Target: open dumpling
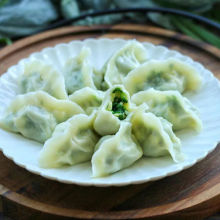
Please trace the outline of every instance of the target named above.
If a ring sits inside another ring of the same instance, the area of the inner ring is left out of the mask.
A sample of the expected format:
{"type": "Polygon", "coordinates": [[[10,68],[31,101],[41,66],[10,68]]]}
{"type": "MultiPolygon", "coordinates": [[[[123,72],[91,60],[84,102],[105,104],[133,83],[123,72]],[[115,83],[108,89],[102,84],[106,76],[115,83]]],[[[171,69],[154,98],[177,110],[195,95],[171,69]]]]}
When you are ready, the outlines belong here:
{"type": "Polygon", "coordinates": [[[48,93],[58,99],[67,99],[67,94],[65,88],[65,84],[63,75],[56,70],[51,66],[47,64],[44,64],[42,61],[38,60],[33,60],[32,62],[26,63],[24,67],[24,71],[21,75],[18,80],[19,92],[23,94],[26,93],[35,91],[42,90],[48,93]]]}
{"type": "Polygon", "coordinates": [[[91,51],[88,47],[83,47],[79,55],[74,58],[69,59],[66,63],[63,71],[65,80],[65,84],[67,92],[69,95],[78,90],[84,87],[90,87],[95,89],[96,88],[93,81],[93,70],[92,66],[89,61],[89,57],[91,53],[91,51]]]}
{"type": "Polygon", "coordinates": [[[122,48],[118,51],[115,52],[105,65],[104,67],[105,73],[105,81],[108,87],[110,87],[113,85],[122,83],[124,77],[132,70],[136,68],[142,63],[146,61],[148,57],[147,54],[146,50],[142,44],[134,40],[128,43],[122,48]]]}
{"type": "Polygon", "coordinates": [[[143,103],[143,102],[147,103],[149,107],[149,111],[153,112],[155,115],[160,116],[166,119],[173,124],[173,130],[177,131],[183,129],[193,129],[199,132],[202,128],[202,123],[198,116],[197,109],[192,105],[188,99],[184,97],[177,91],[158,91],[153,89],[149,89],[149,90],[136,93],[132,96],[132,100],[135,104],[139,105],[143,103]]]}
{"type": "Polygon", "coordinates": [[[83,114],[79,114],[74,116],[68,120],[56,126],[51,138],[46,141],[43,148],[40,153],[39,158],[39,163],[41,167],[47,168],[51,168],[60,167],[66,165],[72,165],[90,160],[94,151],[94,148],[99,138],[97,134],[93,130],[92,126],[94,118],[94,114],[88,116],[83,114]]]}
{"type": "Polygon", "coordinates": [[[119,131],[114,135],[110,135],[102,137],[97,144],[95,148],[95,152],[92,158],[92,167],[93,177],[99,177],[108,175],[127,167],[131,165],[142,156],[143,153],[141,148],[138,144],[131,132],[131,123],[127,122],[122,122],[119,131]]]}
{"type": "Polygon", "coordinates": [[[56,125],[66,120],[76,114],[84,113],[83,109],[75,103],[68,100],[60,100],[56,99],[45,92],[41,91],[31,92],[23,95],[19,95],[13,100],[5,111],[4,114],[0,120],[0,127],[7,130],[20,133],[24,136],[31,139],[41,142],[43,142],[48,139],[51,135],[56,125]]]}
{"type": "Polygon", "coordinates": [[[103,99],[102,105],[100,107],[97,112],[95,121],[94,122],[94,128],[98,134],[102,135],[106,135],[115,134],[118,130],[120,126],[120,122],[126,119],[131,110],[130,97],[128,93],[124,88],[122,85],[116,85],[112,87],[106,92],[106,93],[103,99]]]}
{"type": "Polygon", "coordinates": [[[145,113],[141,105],[133,114],[131,119],[132,127],[132,131],[135,137],[142,148],[145,156],[156,157],[170,155],[175,162],[179,162],[179,161],[183,160],[183,156],[181,152],[181,143],[172,130],[172,125],[166,120],[160,117],[158,117],[151,113],[145,113]]]}
{"type": "Polygon", "coordinates": [[[202,83],[202,79],[200,75],[196,69],[192,66],[186,63],[175,58],[171,58],[162,61],[160,60],[152,60],[145,63],[138,67],[128,74],[123,83],[125,87],[131,95],[140,91],[146,90],[150,88],[154,88],[158,90],[176,90],[182,93],[188,91],[195,91],[199,89],[202,83]]]}
{"type": "Polygon", "coordinates": [[[87,114],[91,114],[93,111],[93,110],[98,108],[101,104],[104,96],[104,92],[94,89],[88,87],[84,87],[86,88],[83,88],[74,92],[70,97],[69,95],[69,99],[74,102],[81,106],[87,114]]]}

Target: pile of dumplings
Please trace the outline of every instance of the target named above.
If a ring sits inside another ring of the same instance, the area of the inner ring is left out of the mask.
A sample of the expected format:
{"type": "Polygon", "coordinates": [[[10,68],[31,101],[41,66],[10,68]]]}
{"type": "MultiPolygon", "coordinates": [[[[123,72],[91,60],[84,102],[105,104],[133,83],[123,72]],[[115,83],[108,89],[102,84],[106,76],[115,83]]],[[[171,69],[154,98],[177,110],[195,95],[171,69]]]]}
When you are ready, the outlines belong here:
{"type": "Polygon", "coordinates": [[[193,92],[198,91],[202,83],[202,78],[195,68],[189,64],[175,58],[169,58],[165,60],[150,59],[148,52],[142,44],[133,39],[111,56],[100,70],[95,69],[90,61],[91,51],[88,47],[83,47],[77,56],[67,60],[61,71],[37,59],[25,64],[24,71],[18,76],[17,83],[20,91],[7,107],[0,119],[0,127],[8,131],[19,133],[25,137],[44,144],[38,156],[39,166],[45,168],[57,168],[65,166],[70,166],[91,160],[93,178],[106,176],[130,166],[143,156],[152,157],[170,156],[175,163],[185,160],[181,148],[181,142],[174,132],[181,130],[194,130],[198,132],[202,130],[202,123],[198,115],[198,111],[183,94],[187,92],[193,92]]]}

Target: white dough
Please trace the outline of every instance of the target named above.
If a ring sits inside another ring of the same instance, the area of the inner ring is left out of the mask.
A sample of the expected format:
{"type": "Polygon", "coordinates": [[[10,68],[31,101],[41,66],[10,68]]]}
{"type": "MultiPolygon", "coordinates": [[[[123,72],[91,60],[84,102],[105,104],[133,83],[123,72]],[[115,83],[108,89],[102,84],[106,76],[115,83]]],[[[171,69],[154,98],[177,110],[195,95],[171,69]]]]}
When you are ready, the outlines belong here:
{"type": "Polygon", "coordinates": [[[103,92],[99,90],[94,89],[87,87],[85,87],[76,91],[70,96],[69,97],[70,100],[76,103],[82,107],[87,114],[91,114],[93,111],[93,110],[98,108],[101,104],[104,96],[104,92],[103,92]]]}
{"type": "Polygon", "coordinates": [[[93,131],[92,126],[94,118],[94,114],[88,116],[83,114],[79,114],[74,116],[68,120],[56,126],[51,138],[46,141],[43,148],[40,153],[38,162],[40,166],[46,168],[50,168],[61,167],[65,165],[72,165],[83,162],[91,160],[92,155],[94,151],[95,144],[97,143],[99,138],[97,134],[93,131]]]}
{"type": "Polygon", "coordinates": [[[24,67],[24,72],[22,73],[18,79],[18,84],[20,93],[24,94],[25,93],[41,90],[42,90],[46,92],[58,99],[67,99],[67,94],[65,88],[64,78],[62,74],[56,70],[51,66],[42,62],[42,61],[38,60],[34,60],[29,63],[26,63],[24,67]]]}
{"type": "Polygon", "coordinates": [[[5,110],[3,115],[0,119],[0,127],[9,131],[22,133],[25,137],[36,140],[36,141],[43,142],[50,137],[53,131],[56,124],[64,121],[76,114],[84,113],[83,109],[75,103],[68,100],[60,100],[55,98],[51,96],[47,93],[43,91],[35,91],[37,92],[32,92],[22,95],[18,95],[9,105],[5,110]]]}
{"type": "Polygon", "coordinates": [[[122,85],[116,85],[114,86],[113,86],[108,90],[106,92],[105,96],[104,96],[102,104],[98,110],[96,114],[96,118],[94,122],[94,128],[98,134],[103,135],[101,136],[115,134],[118,130],[120,126],[121,121],[125,119],[129,114],[131,111],[130,97],[128,93],[122,85]],[[120,101],[119,104],[123,108],[124,108],[123,114],[120,114],[120,112],[116,110],[114,112],[114,101],[117,96],[121,99],[125,100],[127,102],[125,103],[124,103],[120,101]]]}
{"type": "Polygon", "coordinates": [[[108,175],[118,171],[131,165],[141,157],[143,153],[141,148],[138,144],[131,132],[131,123],[127,122],[122,122],[119,131],[114,135],[110,135],[102,137],[97,144],[95,148],[95,152],[92,158],[92,167],[93,177],[99,177],[108,175]]]}
{"type": "Polygon", "coordinates": [[[182,93],[188,91],[197,91],[201,87],[202,83],[202,79],[198,71],[192,66],[186,63],[175,58],[171,58],[162,61],[160,60],[151,60],[141,65],[129,73],[124,79],[123,83],[125,87],[131,95],[140,91],[146,90],[152,88],[159,90],[176,90],[182,93]]]}
{"type": "Polygon", "coordinates": [[[122,83],[124,77],[132,70],[136,68],[142,63],[146,61],[148,57],[146,49],[144,48],[142,44],[134,40],[132,40],[119,50],[115,52],[112,56],[107,62],[104,67],[105,75],[104,79],[108,87],[110,87],[113,85],[122,83]]]}
{"type": "Polygon", "coordinates": [[[149,105],[149,111],[168,120],[169,122],[173,124],[173,128],[175,131],[185,129],[192,129],[199,132],[202,128],[202,123],[198,115],[197,109],[192,105],[188,99],[184,97],[177,91],[161,91],[150,89],[149,90],[136,93],[132,97],[132,102],[138,105],[145,103],[149,105]]]}
{"type": "Polygon", "coordinates": [[[131,120],[132,126],[132,131],[135,137],[142,148],[145,156],[156,157],[170,155],[175,162],[179,162],[183,160],[183,156],[181,152],[181,143],[172,130],[172,125],[167,120],[158,117],[151,113],[145,113],[141,105],[132,116],[131,120]]]}
{"type": "Polygon", "coordinates": [[[84,46],[78,56],[71,58],[66,62],[63,70],[65,82],[66,89],[68,94],[70,95],[74,92],[84,87],[90,87],[94,89],[96,88],[93,81],[93,68],[90,62],[89,61],[89,57],[91,54],[91,50],[84,46]]]}

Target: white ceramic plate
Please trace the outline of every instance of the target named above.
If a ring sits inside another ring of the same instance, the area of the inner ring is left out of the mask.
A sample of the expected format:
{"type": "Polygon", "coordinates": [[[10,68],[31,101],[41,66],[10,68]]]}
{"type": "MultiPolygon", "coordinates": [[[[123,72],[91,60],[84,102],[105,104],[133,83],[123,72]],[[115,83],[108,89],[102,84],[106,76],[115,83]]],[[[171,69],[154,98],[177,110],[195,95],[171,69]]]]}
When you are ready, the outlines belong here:
{"type": "MultiPolygon", "coordinates": [[[[107,177],[101,178],[91,178],[91,166],[90,162],[84,163],[69,167],[60,169],[43,169],[38,166],[37,159],[38,154],[43,145],[25,138],[20,135],[7,132],[0,128],[0,147],[5,156],[11,159],[17,164],[32,172],[47,178],[66,183],[73,183],[81,185],[110,186],[114,185],[118,186],[130,184],[135,184],[160,179],[166,176],[174,174],[193,165],[200,160],[206,157],[208,153],[214,150],[220,138],[220,83],[212,74],[200,64],[185,56],[176,51],[170,50],[161,46],[155,46],[149,43],[143,43],[147,50],[151,59],[157,59],[162,60],[171,57],[175,57],[192,65],[200,72],[204,80],[203,86],[197,94],[187,95],[193,104],[199,109],[201,118],[204,126],[203,131],[199,134],[195,134],[191,132],[183,133],[178,134],[182,142],[182,149],[186,157],[185,161],[181,163],[174,163],[169,157],[153,158],[143,158],[138,161],[132,166],[107,177]]],[[[17,65],[11,67],[0,79],[0,114],[7,104],[13,99],[16,94],[17,90],[16,80],[18,76],[22,71],[24,63],[34,59],[40,59],[60,69],[67,59],[78,54],[81,48],[85,45],[91,48],[92,52],[91,60],[95,67],[100,68],[113,52],[117,50],[128,41],[120,39],[101,39],[97,40],[91,39],[83,41],[74,41],[67,44],[60,44],[52,48],[46,48],[39,52],[33,54],[29,57],[20,61],[17,65]]]]}

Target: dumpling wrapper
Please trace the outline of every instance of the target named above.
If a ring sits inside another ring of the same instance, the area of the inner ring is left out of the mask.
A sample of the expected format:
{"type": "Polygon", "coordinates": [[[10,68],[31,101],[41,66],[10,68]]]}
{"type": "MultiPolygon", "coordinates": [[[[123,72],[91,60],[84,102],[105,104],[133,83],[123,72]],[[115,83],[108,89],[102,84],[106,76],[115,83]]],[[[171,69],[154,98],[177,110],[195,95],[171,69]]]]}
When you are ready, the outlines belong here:
{"type": "Polygon", "coordinates": [[[138,144],[131,132],[131,123],[127,122],[122,122],[119,131],[114,135],[110,135],[102,137],[97,144],[95,148],[95,152],[92,157],[92,169],[93,177],[100,177],[108,175],[123,169],[130,166],[142,156],[143,154],[141,147],[138,144]]]}
{"type": "Polygon", "coordinates": [[[92,126],[94,118],[94,114],[88,116],[83,114],[79,114],[74,116],[68,120],[56,126],[51,138],[46,141],[43,148],[40,153],[38,160],[40,166],[44,168],[52,168],[61,167],[67,165],[72,165],[88,161],[90,160],[94,151],[94,148],[99,139],[98,135],[94,132],[92,126]]]}
{"type": "Polygon", "coordinates": [[[155,89],[164,91],[165,90],[176,90],[182,93],[189,91],[197,91],[201,87],[202,83],[202,79],[198,71],[192,66],[185,62],[179,60],[175,58],[170,58],[166,60],[152,60],[145,63],[141,65],[129,73],[125,79],[124,79],[123,83],[125,87],[131,95],[140,91],[146,90],[150,88],[154,88],[155,89]]]}
{"type": "Polygon", "coordinates": [[[192,129],[198,132],[202,130],[202,122],[198,115],[198,110],[192,105],[188,99],[184,97],[177,91],[161,91],[150,89],[146,91],[139,92],[133,95],[131,99],[135,104],[139,105],[145,102],[149,107],[149,111],[153,113],[157,116],[160,116],[166,119],[173,124],[173,130],[175,131],[185,129],[192,129]]]}
{"type": "Polygon", "coordinates": [[[104,77],[107,87],[111,87],[111,86],[116,84],[120,84],[123,82],[123,78],[132,70],[138,67],[141,63],[145,62],[148,58],[147,52],[143,45],[135,40],[132,40],[119,50],[116,51],[110,58],[107,62],[104,67],[105,76],[104,77]]]}
{"type": "Polygon", "coordinates": [[[47,93],[43,91],[36,91],[21,95],[16,96],[5,110],[2,117],[0,119],[0,127],[6,130],[20,133],[24,136],[31,139],[38,141],[42,143],[51,136],[56,124],[60,123],[66,120],[76,114],[84,113],[83,109],[75,103],[68,100],[60,100],[55,98],[51,96],[47,93]]]}
{"type": "Polygon", "coordinates": [[[103,136],[106,135],[110,135],[115,134],[118,130],[120,126],[121,121],[125,120],[131,112],[131,108],[130,97],[128,93],[125,89],[123,85],[116,85],[107,90],[105,95],[103,99],[102,105],[99,108],[96,114],[96,117],[94,123],[94,128],[97,133],[103,136]]]}
{"type": "Polygon", "coordinates": [[[70,95],[76,91],[84,87],[89,87],[95,89],[96,89],[95,85],[93,81],[93,70],[92,66],[89,61],[89,56],[91,55],[91,51],[88,47],[83,47],[78,56],[69,59],[65,64],[63,71],[67,93],[70,95]]]}
{"type": "Polygon", "coordinates": [[[94,67],[93,70],[93,80],[95,87],[99,90],[100,90],[104,91],[108,89],[108,88],[104,80],[105,73],[105,69],[104,68],[98,69],[94,67]]]}
{"type": "Polygon", "coordinates": [[[48,93],[52,96],[58,99],[67,99],[68,97],[66,92],[64,78],[62,74],[56,70],[51,66],[42,62],[42,61],[38,60],[34,60],[30,62],[25,64],[24,68],[24,72],[19,76],[18,81],[19,92],[22,94],[30,92],[32,92],[40,90],[44,91],[48,93]]]}
{"type": "Polygon", "coordinates": [[[184,157],[181,151],[181,144],[180,140],[173,132],[171,123],[164,119],[156,116],[152,113],[145,113],[141,105],[132,116],[131,120],[132,126],[132,132],[143,150],[143,154],[146,156],[157,157],[169,155],[172,157],[173,161],[178,162],[183,161],[184,157]]]}
{"type": "Polygon", "coordinates": [[[76,91],[71,95],[69,97],[70,100],[76,103],[80,106],[81,106],[84,111],[88,114],[90,114],[101,105],[103,100],[104,94],[104,92],[94,89],[87,87],[85,87],[76,91]]]}

